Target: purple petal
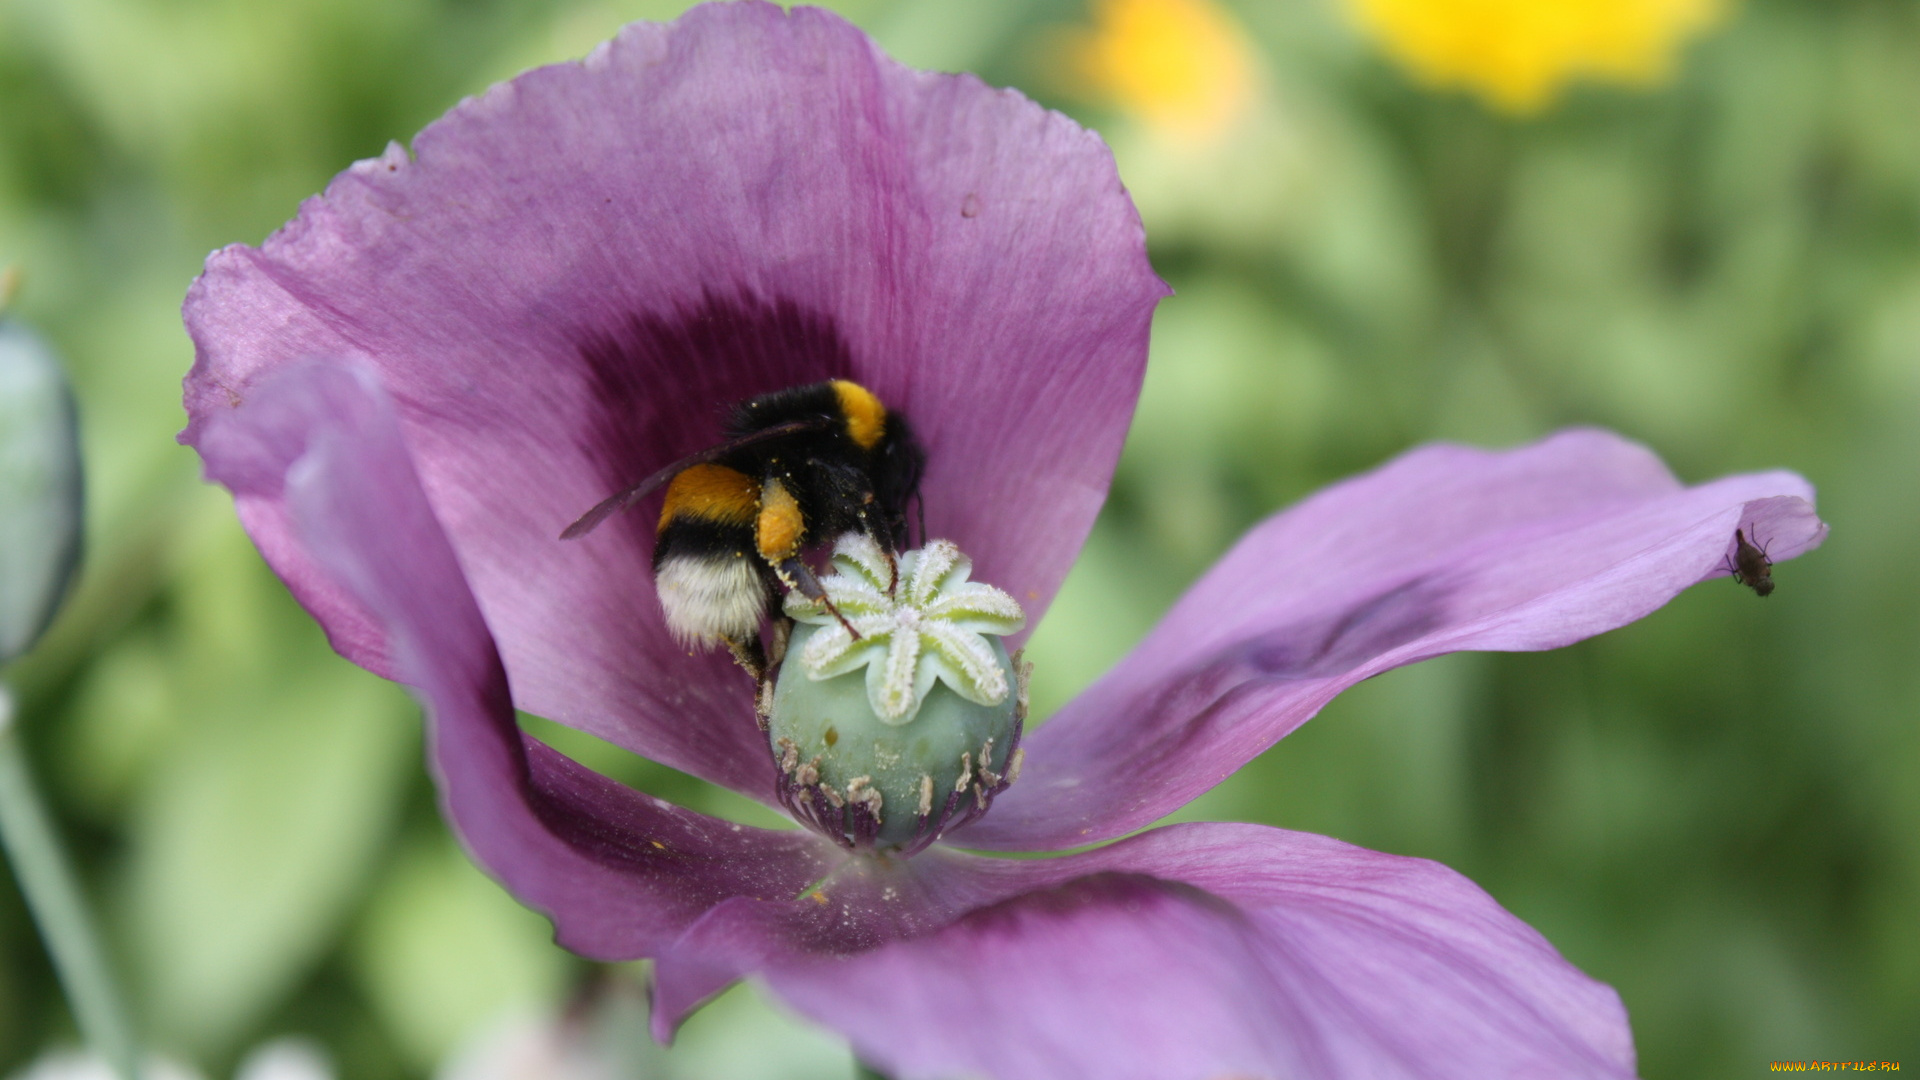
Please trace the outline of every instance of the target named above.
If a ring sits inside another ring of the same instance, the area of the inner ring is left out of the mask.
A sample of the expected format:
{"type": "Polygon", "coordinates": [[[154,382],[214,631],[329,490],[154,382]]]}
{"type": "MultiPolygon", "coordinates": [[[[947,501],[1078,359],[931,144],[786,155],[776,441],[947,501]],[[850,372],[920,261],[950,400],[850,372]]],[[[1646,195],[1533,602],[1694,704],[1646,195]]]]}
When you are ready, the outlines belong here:
{"type": "Polygon", "coordinates": [[[1445,444],[1418,449],[1377,470],[1319,493],[1252,530],[1115,669],[1028,737],[1025,773],[982,820],[953,835],[954,843],[980,848],[1057,848],[1095,842],[1139,828],[1183,805],[1311,717],[1340,690],[1390,668],[1464,649],[1523,651],[1556,648],[1642,618],[1700,580],[1726,575],[1737,526],[1759,537],[1777,562],[1818,546],[1827,529],[1813,512],[1811,485],[1788,472],[1741,475],[1685,489],[1648,450],[1605,432],[1576,429],[1520,449],[1498,453],[1445,444]]]}
{"type": "Polygon", "coordinates": [[[803,833],[749,829],[674,807],[594,774],[518,730],[500,659],[454,554],[420,488],[391,407],[370,374],[309,363],[260,379],[243,406],[220,414],[204,425],[201,442],[209,477],[231,486],[244,516],[271,507],[310,562],[302,568],[311,587],[334,589],[390,647],[398,676],[416,687],[427,708],[432,762],[447,814],[474,856],[522,900],[554,918],[560,943],[590,956],[621,960],[660,951],[714,904],[736,896],[789,898],[825,869],[824,844],[803,833]]]}
{"type": "Polygon", "coordinates": [[[1254,826],[1206,824],[1165,828],[1092,852],[1050,861],[973,861],[947,874],[972,876],[972,889],[1022,887],[1008,900],[971,912],[943,930],[845,957],[794,954],[773,964],[764,978],[797,1011],[850,1036],[860,1056],[902,1080],[977,1074],[1008,1080],[1100,1077],[1104,1080],[1215,1080],[1222,1077],[1621,1078],[1635,1075],[1631,1034],[1618,996],[1569,965],[1546,941],[1463,877],[1435,863],[1366,851],[1327,838],[1254,826]]]}
{"type": "MultiPolygon", "coordinates": [[[[840,375],[863,381],[912,422],[931,455],[924,487],[927,526],[972,554],[980,577],[1009,589],[1037,614],[1052,596],[1101,502],[1142,377],[1151,308],[1166,290],[1147,266],[1139,221],[1098,138],[1059,115],[969,77],[914,73],[881,56],[858,30],[822,11],[750,3],[699,7],[672,25],[635,24],[584,61],[536,70],[461,105],[417,137],[413,161],[400,146],[351,168],[258,250],[235,246],[213,255],[186,303],[198,361],[187,381],[188,443],[249,396],[261,375],[313,355],[362,359],[394,398],[425,489],[497,638],[520,705],[754,796],[768,799],[746,681],[717,653],[691,660],[668,637],[652,590],[650,513],[643,507],[581,542],[558,543],[560,529],[607,494],[720,437],[722,406],[762,392],[840,375]]],[[[248,515],[250,534],[349,658],[390,672],[390,650],[365,610],[320,581],[284,513],[268,504],[248,515]]]]}

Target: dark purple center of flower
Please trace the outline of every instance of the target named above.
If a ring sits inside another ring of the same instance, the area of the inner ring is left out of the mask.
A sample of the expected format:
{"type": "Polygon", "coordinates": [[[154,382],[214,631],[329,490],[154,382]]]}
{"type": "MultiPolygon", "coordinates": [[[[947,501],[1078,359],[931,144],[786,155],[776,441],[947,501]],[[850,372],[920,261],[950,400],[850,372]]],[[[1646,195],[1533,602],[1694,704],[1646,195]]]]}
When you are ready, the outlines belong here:
{"type": "MultiPolygon", "coordinates": [[[[852,353],[833,318],[786,299],[765,300],[744,292],[730,297],[708,290],[701,299],[669,314],[632,313],[612,328],[587,335],[579,346],[597,411],[580,430],[581,448],[596,466],[611,493],[690,453],[715,444],[722,438],[728,407],[767,392],[854,374],[852,353]]],[[[650,549],[654,532],[652,519],[644,513],[624,514],[623,528],[650,549]]]]}

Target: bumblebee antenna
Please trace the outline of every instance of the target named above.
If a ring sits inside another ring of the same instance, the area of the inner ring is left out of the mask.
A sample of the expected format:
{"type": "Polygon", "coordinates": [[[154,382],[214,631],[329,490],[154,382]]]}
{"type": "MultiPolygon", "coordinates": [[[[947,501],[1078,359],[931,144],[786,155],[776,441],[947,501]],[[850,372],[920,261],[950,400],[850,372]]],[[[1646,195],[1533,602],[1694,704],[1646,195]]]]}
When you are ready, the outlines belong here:
{"type": "Polygon", "coordinates": [[[836,421],[831,416],[814,419],[792,421],[754,432],[687,456],[664,467],[632,486],[609,497],[597,504],[566,528],[559,536],[563,540],[577,539],[591,532],[611,516],[631,508],[680,472],[693,465],[712,462],[733,452],[799,432],[831,428],[836,421]]]}

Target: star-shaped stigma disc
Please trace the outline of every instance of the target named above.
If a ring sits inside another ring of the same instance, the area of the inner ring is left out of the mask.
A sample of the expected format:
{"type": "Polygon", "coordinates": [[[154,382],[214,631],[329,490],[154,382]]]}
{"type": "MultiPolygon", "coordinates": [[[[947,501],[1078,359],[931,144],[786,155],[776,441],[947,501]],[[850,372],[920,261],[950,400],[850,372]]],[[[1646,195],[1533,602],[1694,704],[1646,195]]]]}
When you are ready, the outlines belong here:
{"type": "Polygon", "coordinates": [[[911,722],[938,680],[969,701],[986,706],[1002,703],[1011,691],[1006,672],[983,635],[1009,635],[1025,627],[1025,613],[1013,596],[991,585],[968,581],[972,563],[951,541],[937,540],[892,559],[874,540],[862,533],[848,533],[837,540],[832,562],[835,571],[819,581],[840,618],[823,603],[790,592],[784,610],[792,619],[822,627],[808,638],[797,659],[810,680],[821,681],[867,667],[867,695],[874,713],[884,723],[897,726],[911,722]]]}

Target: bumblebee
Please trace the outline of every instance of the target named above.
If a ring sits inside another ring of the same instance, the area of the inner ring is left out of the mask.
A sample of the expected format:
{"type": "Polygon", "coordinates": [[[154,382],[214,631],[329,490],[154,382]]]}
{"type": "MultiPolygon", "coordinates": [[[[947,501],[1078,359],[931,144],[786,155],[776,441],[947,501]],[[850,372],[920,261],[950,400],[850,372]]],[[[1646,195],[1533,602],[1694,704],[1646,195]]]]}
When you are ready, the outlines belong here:
{"type": "Polygon", "coordinates": [[[926,458],[905,420],[859,384],[837,378],[754,397],[731,409],[724,442],[675,462],[595,506],[561,534],[563,539],[576,539],[666,484],[653,559],[656,586],[670,632],[685,646],[724,644],[752,671],[764,668],[757,633],[781,587],[821,600],[825,596],[801,553],[806,546],[855,530],[866,533],[891,554],[907,544],[907,507],[916,497],[926,458]]]}

